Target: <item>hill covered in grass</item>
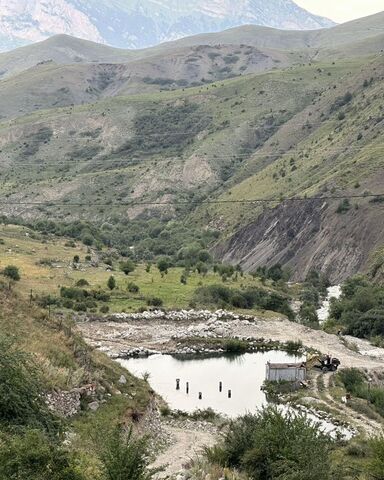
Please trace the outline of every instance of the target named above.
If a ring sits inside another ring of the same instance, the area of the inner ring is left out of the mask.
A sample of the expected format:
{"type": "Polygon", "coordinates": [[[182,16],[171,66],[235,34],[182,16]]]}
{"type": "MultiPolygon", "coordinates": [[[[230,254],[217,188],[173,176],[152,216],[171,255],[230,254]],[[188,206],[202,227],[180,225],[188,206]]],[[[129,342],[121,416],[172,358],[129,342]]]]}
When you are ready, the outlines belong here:
{"type": "Polygon", "coordinates": [[[44,62],[20,73],[24,68],[20,50],[0,57],[0,63],[16,61],[0,83],[3,121],[0,125],[1,200],[3,213],[32,223],[48,219],[68,230],[74,221],[87,221],[95,239],[125,251],[135,247],[135,260],[155,261],[159,256],[173,254],[168,247],[176,237],[175,249],[207,236],[201,244],[219,257],[252,271],[260,266],[281,263],[293,269],[301,280],[312,267],[326,271],[336,281],[368,267],[371,253],[380,247],[382,236],[382,207],[374,195],[382,192],[381,128],[383,120],[382,95],[381,14],[320,32],[280,32],[276,30],[247,27],[205,37],[194,37],[133,54],[62,37],[28,48],[44,62]],[[253,199],[272,200],[262,204],[242,203],[253,199]],[[309,198],[301,203],[286,201],[297,196],[309,198]],[[81,51],[83,58],[73,61],[75,51],[81,51]],[[60,48],[71,41],[71,49],[60,48]],[[50,53],[56,60],[48,61],[50,53]]]}

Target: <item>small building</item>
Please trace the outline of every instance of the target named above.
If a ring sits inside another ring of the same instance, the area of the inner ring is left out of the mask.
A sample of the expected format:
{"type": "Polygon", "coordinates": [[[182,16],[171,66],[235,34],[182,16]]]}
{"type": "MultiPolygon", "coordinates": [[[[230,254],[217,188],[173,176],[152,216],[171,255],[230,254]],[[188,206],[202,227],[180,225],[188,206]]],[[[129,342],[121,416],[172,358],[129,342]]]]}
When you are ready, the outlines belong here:
{"type": "Polygon", "coordinates": [[[307,377],[307,371],[306,367],[305,362],[297,363],[272,363],[268,362],[266,366],[266,380],[272,382],[278,382],[282,381],[293,382],[305,382],[307,377]]]}

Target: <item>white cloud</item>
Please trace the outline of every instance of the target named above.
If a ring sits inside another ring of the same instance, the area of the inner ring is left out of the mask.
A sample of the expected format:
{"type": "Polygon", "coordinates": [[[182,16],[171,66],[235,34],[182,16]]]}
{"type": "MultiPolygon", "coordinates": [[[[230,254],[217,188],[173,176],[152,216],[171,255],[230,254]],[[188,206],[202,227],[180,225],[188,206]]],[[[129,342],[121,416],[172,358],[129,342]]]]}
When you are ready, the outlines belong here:
{"type": "Polygon", "coordinates": [[[294,0],[297,4],[313,13],[330,18],[335,21],[340,23],[384,11],[384,0],[294,0]]]}

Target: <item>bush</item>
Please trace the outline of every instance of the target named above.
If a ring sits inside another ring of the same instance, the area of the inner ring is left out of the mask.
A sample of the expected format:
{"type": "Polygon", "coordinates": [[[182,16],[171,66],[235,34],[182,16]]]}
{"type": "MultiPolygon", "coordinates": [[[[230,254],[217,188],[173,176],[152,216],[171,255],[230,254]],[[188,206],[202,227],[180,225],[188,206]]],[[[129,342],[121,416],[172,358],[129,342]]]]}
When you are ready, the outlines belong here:
{"type": "Polygon", "coordinates": [[[248,349],[249,346],[247,342],[241,340],[235,339],[230,339],[224,342],[224,349],[227,353],[234,354],[238,354],[245,353],[248,349]]]}
{"type": "Polygon", "coordinates": [[[127,260],[125,261],[120,263],[120,270],[126,275],[128,275],[135,270],[135,265],[133,261],[131,260],[127,260]]]}
{"type": "Polygon", "coordinates": [[[363,373],[359,370],[355,368],[347,368],[349,369],[344,369],[339,372],[338,375],[344,385],[347,392],[351,393],[355,393],[363,385],[365,381],[365,377],[363,373]]]}
{"type": "Polygon", "coordinates": [[[139,290],[139,286],[132,282],[129,282],[127,288],[130,293],[138,293],[140,289],[139,290]]]}
{"type": "Polygon", "coordinates": [[[84,303],[78,303],[74,305],[74,310],[78,312],[86,312],[87,310],[87,305],[84,303]]]}
{"type": "Polygon", "coordinates": [[[332,476],[330,455],[332,451],[332,441],[315,425],[303,415],[290,413],[283,413],[272,407],[267,407],[253,415],[249,414],[243,416],[232,422],[220,444],[212,449],[206,449],[209,460],[224,467],[229,467],[242,470],[251,478],[262,480],[291,480],[331,480],[332,476]]]}
{"type": "Polygon", "coordinates": [[[89,282],[85,279],[81,279],[77,281],[76,284],[77,287],[82,287],[89,286],[89,282]]]}
{"type": "Polygon", "coordinates": [[[107,283],[108,288],[112,291],[113,290],[116,288],[116,281],[114,277],[115,276],[110,276],[107,283]]]}
{"type": "Polygon", "coordinates": [[[193,302],[207,307],[212,306],[222,308],[231,307],[247,309],[257,308],[274,311],[287,315],[291,320],[295,317],[289,305],[288,298],[274,292],[256,288],[250,288],[242,290],[232,289],[223,285],[210,285],[197,288],[194,293],[193,302]]]}
{"type": "Polygon", "coordinates": [[[100,313],[105,314],[107,314],[109,311],[109,306],[105,305],[104,304],[101,308],[100,306],[100,313]]]}
{"type": "Polygon", "coordinates": [[[15,281],[19,281],[21,278],[21,276],[18,267],[17,267],[13,265],[9,265],[5,267],[2,273],[5,276],[11,280],[15,281]]]}
{"type": "Polygon", "coordinates": [[[132,429],[127,433],[122,432],[118,427],[113,432],[108,435],[103,443],[100,458],[104,468],[103,469],[107,480],[118,480],[122,479],[137,480],[150,480],[153,476],[155,472],[149,469],[149,452],[148,443],[145,438],[138,438],[133,436],[132,429]]]}
{"type": "Polygon", "coordinates": [[[0,434],[0,476],[1,480],[81,480],[86,480],[78,471],[73,457],[61,447],[52,442],[46,435],[40,431],[30,429],[19,435],[10,437],[0,434]]]}
{"type": "Polygon", "coordinates": [[[367,473],[374,479],[380,479],[384,478],[384,437],[380,437],[376,438],[369,441],[369,446],[371,450],[371,458],[367,466],[367,473]]]}
{"type": "Polygon", "coordinates": [[[349,200],[350,199],[345,199],[340,202],[336,211],[336,213],[341,214],[347,213],[351,208],[351,204],[349,200]]]}
{"type": "Polygon", "coordinates": [[[39,371],[31,356],[28,355],[17,348],[13,341],[5,337],[0,337],[0,423],[18,426],[30,426],[38,428],[43,428],[48,431],[52,431],[56,429],[55,423],[53,417],[49,412],[43,399],[42,392],[42,385],[40,380],[39,371]]]}
{"type": "Polygon", "coordinates": [[[163,300],[157,297],[152,297],[147,300],[147,305],[150,306],[159,307],[163,306],[163,300]]]}
{"type": "Polygon", "coordinates": [[[297,340],[299,341],[287,341],[285,344],[285,351],[290,354],[295,355],[297,355],[303,348],[303,344],[301,340],[297,340]]]}

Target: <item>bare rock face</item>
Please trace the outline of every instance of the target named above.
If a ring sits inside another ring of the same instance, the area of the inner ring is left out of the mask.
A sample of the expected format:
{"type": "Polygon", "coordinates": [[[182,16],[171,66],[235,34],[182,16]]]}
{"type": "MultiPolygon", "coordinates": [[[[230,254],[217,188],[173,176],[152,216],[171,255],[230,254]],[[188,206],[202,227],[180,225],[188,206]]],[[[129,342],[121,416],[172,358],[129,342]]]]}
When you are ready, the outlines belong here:
{"type": "Polygon", "coordinates": [[[60,33],[67,34],[101,43],[104,43],[103,39],[96,28],[86,14],[77,9],[71,2],[64,0],[0,0],[0,36],[9,37],[14,37],[27,43],[40,41],[51,35],[60,33]]]}
{"type": "Polygon", "coordinates": [[[266,211],[253,222],[241,229],[227,241],[221,243],[216,249],[216,254],[228,262],[241,265],[245,271],[254,271],[260,266],[271,266],[278,263],[295,271],[294,280],[304,280],[309,270],[314,268],[327,274],[333,283],[338,283],[368,267],[370,253],[378,248],[384,235],[384,215],[382,211],[371,208],[369,204],[364,204],[347,216],[337,213],[337,203],[318,199],[306,202],[287,202],[274,209],[266,211]]]}

